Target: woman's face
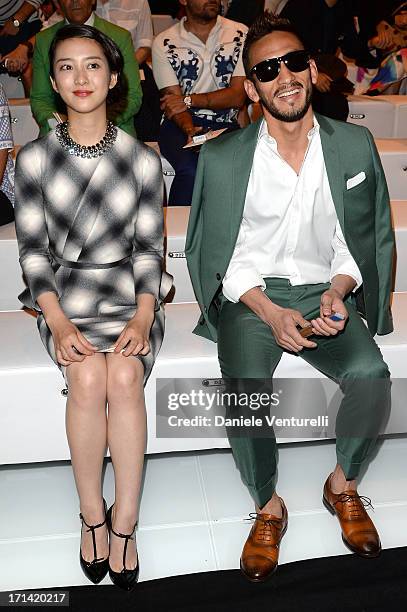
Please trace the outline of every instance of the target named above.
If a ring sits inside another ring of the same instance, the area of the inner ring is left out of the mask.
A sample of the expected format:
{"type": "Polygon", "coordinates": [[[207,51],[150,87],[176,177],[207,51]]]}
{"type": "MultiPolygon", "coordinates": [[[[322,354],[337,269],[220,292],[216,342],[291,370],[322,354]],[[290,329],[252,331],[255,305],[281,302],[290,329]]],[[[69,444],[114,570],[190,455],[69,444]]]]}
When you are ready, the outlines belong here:
{"type": "Polygon", "coordinates": [[[71,38],[60,42],[57,46],[54,59],[54,79],[51,78],[52,86],[60,95],[68,108],[79,113],[90,113],[105,105],[108,92],[117,83],[117,75],[110,72],[107,60],[99,43],[91,39],[83,38],[71,38]]]}

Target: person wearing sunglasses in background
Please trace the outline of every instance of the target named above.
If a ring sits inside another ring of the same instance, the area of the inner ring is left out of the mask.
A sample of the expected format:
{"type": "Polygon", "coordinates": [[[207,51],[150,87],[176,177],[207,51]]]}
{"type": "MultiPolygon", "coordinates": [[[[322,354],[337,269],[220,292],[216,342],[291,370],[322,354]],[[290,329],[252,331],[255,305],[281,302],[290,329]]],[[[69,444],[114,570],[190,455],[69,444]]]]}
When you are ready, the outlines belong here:
{"type": "MultiPolygon", "coordinates": [[[[326,508],[339,519],[343,542],[361,557],[376,557],[381,551],[380,537],[365,507],[371,502],[358,494],[356,479],[372,453],[390,406],[390,373],[372,336],[390,333],[393,328],[389,306],[394,242],[386,180],[371,133],[365,128],[327,118],[312,112],[312,86],[317,80],[317,69],[291,24],[266,12],[249,30],[242,55],[246,71],[245,90],[251,99],[262,104],[264,118],[240,131],[226,135],[204,145],[200,155],[186,241],[186,255],[191,278],[202,315],[194,332],[218,343],[218,356],[224,380],[270,379],[284,351],[299,355],[321,372],[339,383],[343,396],[336,421],[336,466],[325,482],[323,497],[326,508]],[[367,328],[359,315],[356,303],[363,298],[367,328]],[[301,332],[306,327],[314,334],[309,340],[301,332]]],[[[238,469],[256,504],[255,520],[241,557],[241,570],[254,583],[267,579],[277,567],[280,541],[287,528],[287,508],[276,492],[276,437],[250,437],[244,432],[234,437],[227,433],[238,469]]],[[[292,407],[281,404],[283,417],[292,407]]]]}

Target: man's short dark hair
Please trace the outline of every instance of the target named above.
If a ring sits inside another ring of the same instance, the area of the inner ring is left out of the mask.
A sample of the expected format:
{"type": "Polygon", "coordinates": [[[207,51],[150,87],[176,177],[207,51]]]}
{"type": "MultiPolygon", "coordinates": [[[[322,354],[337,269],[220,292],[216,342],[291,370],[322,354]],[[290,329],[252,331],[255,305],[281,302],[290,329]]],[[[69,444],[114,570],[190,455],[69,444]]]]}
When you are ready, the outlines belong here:
{"type": "Polygon", "coordinates": [[[289,20],[281,18],[269,11],[266,11],[257,18],[249,29],[246,38],[243,50],[242,57],[244,67],[246,75],[249,79],[251,68],[249,58],[250,50],[253,44],[260,40],[265,36],[277,31],[280,32],[286,32],[295,35],[299,40],[303,47],[305,48],[304,43],[296,28],[291,23],[289,20]]]}

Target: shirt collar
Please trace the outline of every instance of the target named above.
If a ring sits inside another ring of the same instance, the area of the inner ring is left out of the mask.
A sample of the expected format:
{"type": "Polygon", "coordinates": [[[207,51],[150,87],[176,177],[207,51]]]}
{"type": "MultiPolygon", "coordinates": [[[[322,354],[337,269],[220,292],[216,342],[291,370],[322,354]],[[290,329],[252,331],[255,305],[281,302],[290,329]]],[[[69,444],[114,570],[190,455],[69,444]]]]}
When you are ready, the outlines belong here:
{"type": "MultiPolygon", "coordinates": [[[[88,19],[83,25],[94,26],[95,17],[95,13],[93,11],[88,19]]],[[[68,24],[70,23],[65,18],[65,23],[68,24]]]]}
{"type": "MultiPolygon", "coordinates": [[[[185,24],[187,17],[185,16],[180,19],[179,25],[179,29],[180,37],[188,39],[193,36],[199,40],[196,36],[185,28],[185,24]]],[[[212,29],[209,35],[208,40],[221,29],[224,18],[220,15],[218,15],[216,23],[212,29]]],[[[202,41],[200,41],[203,45],[202,41]]]]}
{"type": "MultiPolygon", "coordinates": [[[[276,140],[273,136],[269,134],[266,121],[264,118],[261,123],[260,128],[258,134],[258,141],[263,138],[268,139],[271,143],[276,144],[276,140]]],[[[309,142],[317,132],[319,134],[320,125],[314,113],[313,118],[313,127],[309,131],[307,135],[309,142]]]]}

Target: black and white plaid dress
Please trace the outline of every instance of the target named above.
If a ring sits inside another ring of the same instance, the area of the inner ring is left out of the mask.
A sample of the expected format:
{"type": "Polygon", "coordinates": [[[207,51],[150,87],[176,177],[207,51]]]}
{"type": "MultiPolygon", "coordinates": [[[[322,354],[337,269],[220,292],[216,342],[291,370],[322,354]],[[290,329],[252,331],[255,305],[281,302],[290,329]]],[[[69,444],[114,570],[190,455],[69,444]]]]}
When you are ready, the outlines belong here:
{"type": "Polygon", "coordinates": [[[19,297],[24,305],[39,311],[37,322],[42,340],[52,359],[57,362],[52,336],[36,301],[39,295],[48,291],[55,292],[65,314],[100,352],[110,351],[124,327],[136,311],[138,294],[149,293],[156,297],[155,319],[150,334],[150,354],[138,357],[143,363],[147,380],[161,345],[164,331],[164,309],[162,301],[172,286],[172,277],[163,271],[163,212],[162,205],[163,183],[160,158],[152,149],[119,129],[114,145],[100,157],[88,159],[69,154],[59,143],[54,131],[22,148],[17,157],[15,183],[16,198],[15,207],[16,228],[20,255],[20,262],[28,287],[19,297]]]}

